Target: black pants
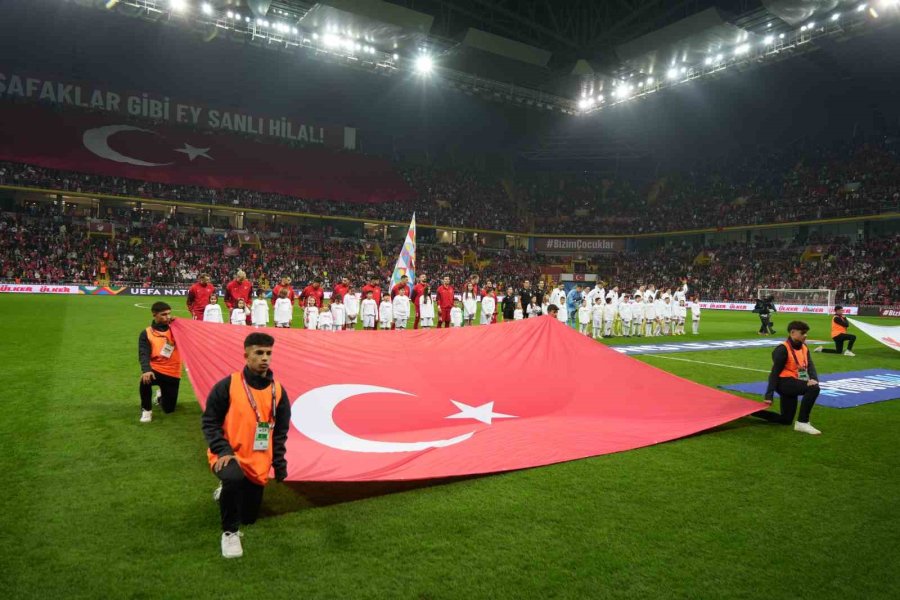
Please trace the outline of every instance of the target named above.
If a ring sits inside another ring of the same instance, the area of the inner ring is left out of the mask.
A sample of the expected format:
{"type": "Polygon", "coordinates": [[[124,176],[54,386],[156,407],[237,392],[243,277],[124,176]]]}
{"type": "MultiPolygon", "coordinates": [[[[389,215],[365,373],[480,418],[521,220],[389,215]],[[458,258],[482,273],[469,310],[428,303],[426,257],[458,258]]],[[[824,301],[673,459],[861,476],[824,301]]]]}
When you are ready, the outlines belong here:
{"type": "Polygon", "coordinates": [[[770,315],[766,314],[759,314],[761,325],[759,333],[763,334],[774,333],[774,327],[771,321],[770,315]]]}
{"type": "Polygon", "coordinates": [[[848,350],[852,351],[855,342],[857,338],[855,335],[843,333],[832,338],[836,345],[836,349],[829,349],[823,348],[822,353],[833,353],[842,354],[844,342],[848,340],[848,350]]]}
{"type": "Polygon", "coordinates": [[[219,500],[222,530],[224,532],[237,532],[241,524],[245,525],[255,523],[258,517],[264,491],[264,487],[253,482],[246,478],[236,459],[233,459],[216,474],[222,482],[222,488],[219,500]]]}
{"type": "Polygon", "coordinates": [[[819,386],[809,386],[806,381],[802,381],[798,379],[780,377],[776,389],[780,397],[780,413],[768,410],[763,410],[752,413],[753,416],[775,423],[790,425],[793,421],[797,409],[798,397],[802,396],[799,414],[796,421],[808,424],[811,411],[820,392],[819,386]]]}
{"type": "Polygon", "coordinates": [[[152,410],[151,395],[152,397],[152,387],[157,384],[161,391],[160,405],[165,413],[172,413],[177,403],[178,393],[180,382],[180,378],[176,378],[153,371],[155,379],[148,384],[140,383],[139,388],[142,410],[152,410]]]}

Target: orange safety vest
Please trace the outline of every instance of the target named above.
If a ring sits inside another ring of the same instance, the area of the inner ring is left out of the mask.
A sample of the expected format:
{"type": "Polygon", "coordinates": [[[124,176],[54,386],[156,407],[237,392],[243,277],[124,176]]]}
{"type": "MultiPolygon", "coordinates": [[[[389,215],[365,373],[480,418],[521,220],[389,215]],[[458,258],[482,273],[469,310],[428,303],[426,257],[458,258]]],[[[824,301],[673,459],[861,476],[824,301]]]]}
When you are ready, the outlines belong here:
{"type": "Polygon", "coordinates": [[[151,327],[146,328],[147,337],[151,347],[150,365],[152,370],[171,377],[177,378],[181,377],[182,362],[180,356],[179,350],[175,344],[171,329],[164,332],[157,331],[151,327]],[[168,343],[175,347],[171,355],[167,358],[162,355],[163,347],[168,343]]]}
{"type": "Polygon", "coordinates": [[[831,337],[834,338],[838,336],[847,332],[847,328],[842,326],[835,322],[833,317],[831,324],[831,337]]]}
{"type": "MultiPolygon", "coordinates": [[[[272,385],[260,390],[244,385],[241,372],[231,373],[231,380],[229,390],[229,408],[223,423],[224,436],[229,443],[241,468],[248,479],[260,485],[266,485],[272,465],[273,456],[274,430],[270,429],[268,449],[264,451],[253,451],[254,440],[257,424],[257,416],[247,396],[247,389],[252,394],[261,418],[265,421],[274,424],[275,418],[275,409],[282,400],[283,390],[280,383],[274,381],[275,391],[275,405],[272,400],[272,385]]],[[[209,464],[211,468],[218,458],[211,450],[207,450],[209,464]]]]}
{"type": "Polygon", "coordinates": [[[786,377],[799,379],[799,368],[808,369],[809,361],[809,348],[804,344],[798,352],[791,346],[789,341],[783,342],[787,350],[787,362],[778,377],[786,377]],[[798,359],[800,362],[799,366],[797,363],[798,359]],[[797,361],[794,359],[796,354],[797,361]]]}

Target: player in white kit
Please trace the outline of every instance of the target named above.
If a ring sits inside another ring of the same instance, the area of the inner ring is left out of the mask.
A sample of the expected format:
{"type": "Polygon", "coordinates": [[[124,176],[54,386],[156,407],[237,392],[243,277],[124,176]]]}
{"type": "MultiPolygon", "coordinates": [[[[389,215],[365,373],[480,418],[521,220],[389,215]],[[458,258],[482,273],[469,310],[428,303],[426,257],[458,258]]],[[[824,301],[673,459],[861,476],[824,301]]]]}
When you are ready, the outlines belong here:
{"type": "Polygon", "coordinates": [[[593,338],[597,339],[602,336],[603,318],[604,307],[603,300],[600,296],[596,295],[594,297],[594,302],[591,308],[591,312],[592,330],[593,338]]]}
{"type": "Polygon", "coordinates": [[[606,297],[606,303],[603,308],[603,314],[604,324],[603,337],[608,338],[612,337],[613,331],[613,326],[617,311],[615,306],[613,297],[606,297]]]}
{"type": "Polygon", "coordinates": [[[587,298],[584,298],[577,310],[577,314],[579,326],[579,331],[586,336],[588,333],[588,327],[591,323],[591,308],[588,304],[587,298]]]}
{"type": "Polygon", "coordinates": [[[623,294],[618,304],[617,309],[618,314],[621,324],[621,330],[623,336],[630,337],[631,335],[631,327],[633,311],[632,310],[633,305],[631,302],[628,294],[623,294]]]}
{"type": "Polygon", "coordinates": [[[699,334],[699,327],[700,323],[701,311],[699,296],[695,295],[691,304],[692,328],[692,333],[695,335],[699,334]]]}

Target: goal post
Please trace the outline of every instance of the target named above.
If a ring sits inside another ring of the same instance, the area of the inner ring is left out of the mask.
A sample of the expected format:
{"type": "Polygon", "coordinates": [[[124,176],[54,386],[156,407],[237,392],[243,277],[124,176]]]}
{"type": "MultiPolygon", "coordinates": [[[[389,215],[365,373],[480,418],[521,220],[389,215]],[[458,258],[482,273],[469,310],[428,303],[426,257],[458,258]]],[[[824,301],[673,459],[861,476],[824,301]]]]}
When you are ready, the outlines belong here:
{"type": "Polygon", "coordinates": [[[830,289],[781,289],[759,288],[757,298],[764,298],[773,297],[776,304],[809,305],[817,305],[830,307],[835,306],[836,290],[830,289]]]}

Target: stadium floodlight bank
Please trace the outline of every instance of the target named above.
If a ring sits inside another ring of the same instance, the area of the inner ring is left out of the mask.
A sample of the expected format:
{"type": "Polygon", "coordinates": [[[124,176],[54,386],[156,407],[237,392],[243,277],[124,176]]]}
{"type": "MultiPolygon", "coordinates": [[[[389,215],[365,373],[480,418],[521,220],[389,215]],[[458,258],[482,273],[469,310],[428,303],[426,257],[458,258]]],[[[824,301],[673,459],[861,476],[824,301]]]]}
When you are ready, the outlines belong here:
{"type": "Polygon", "coordinates": [[[759,288],[757,298],[764,298],[773,297],[776,304],[804,305],[835,306],[836,290],[823,288],[817,289],[781,289],[759,288]]]}

